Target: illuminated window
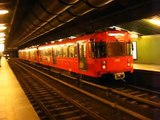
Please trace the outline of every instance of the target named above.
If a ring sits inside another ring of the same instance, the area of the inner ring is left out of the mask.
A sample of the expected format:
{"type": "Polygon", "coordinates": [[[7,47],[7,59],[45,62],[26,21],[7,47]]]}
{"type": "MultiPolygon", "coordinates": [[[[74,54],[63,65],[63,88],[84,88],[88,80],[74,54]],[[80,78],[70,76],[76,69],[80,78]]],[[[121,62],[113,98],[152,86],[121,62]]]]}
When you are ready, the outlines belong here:
{"type": "Polygon", "coordinates": [[[68,47],[69,46],[64,45],[63,48],[63,57],[68,57],[68,49],[67,51],[68,47]]]}
{"type": "Polygon", "coordinates": [[[74,45],[70,45],[69,48],[69,57],[74,57],[74,45]]]}

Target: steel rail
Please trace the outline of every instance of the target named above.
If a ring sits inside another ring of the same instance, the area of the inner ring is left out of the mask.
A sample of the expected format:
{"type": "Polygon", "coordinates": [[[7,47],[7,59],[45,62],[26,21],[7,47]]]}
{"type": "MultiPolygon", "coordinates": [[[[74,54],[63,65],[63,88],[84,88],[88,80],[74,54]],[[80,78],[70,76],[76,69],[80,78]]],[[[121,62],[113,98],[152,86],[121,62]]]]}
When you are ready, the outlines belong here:
{"type": "MultiPolygon", "coordinates": [[[[41,71],[27,65],[23,63],[21,64],[23,64],[27,67],[28,67],[48,77],[55,80],[60,83],[79,92],[88,96],[107,105],[112,106],[110,107],[115,108],[132,116],[139,119],[151,120],[151,119],[147,117],[136,112],[126,108],[114,102],[112,102],[100,97],[86,91],[76,87],[72,85],[62,81],[61,80],[57,78],[47,74],[41,71]]],[[[85,82],[87,83],[86,81],[82,81],[85,83],[85,82]]],[[[95,84],[93,84],[96,86],[99,86],[95,84]]],[[[103,88],[106,89],[107,91],[107,88],[103,88]]],[[[108,89],[109,91],[109,88],[108,89]]]]}
{"type": "MultiPolygon", "coordinates": [[[[44,80],[39,77],[30,71],[29,71],[21,65],[17,63],[16,64],[22,68],[35,78],[39,80],[40,82],[49,87],[49,88],[54,90],[55,91],[67,100],[69,101],[76,106],[77,106],[84,111],[85,111],[85,113],[89,115],[90,116],[91,116],[96,119],[99,120],[106,120],[104,118],[98,115],[92,111],[91,111],[87,109],[83,106],[75,101],[69,97],[65,95],[60,91],[56,90],[53,86],[48,83],[44,82],[44,80]]],[[[46,77],[46,75],[41,72],[41,74],[45,75],[46,77]]],[[[38,72],[40,72],[39,69],[38,72]]],[[[54,79],[56,78],[51,78],[54,79]]]]}

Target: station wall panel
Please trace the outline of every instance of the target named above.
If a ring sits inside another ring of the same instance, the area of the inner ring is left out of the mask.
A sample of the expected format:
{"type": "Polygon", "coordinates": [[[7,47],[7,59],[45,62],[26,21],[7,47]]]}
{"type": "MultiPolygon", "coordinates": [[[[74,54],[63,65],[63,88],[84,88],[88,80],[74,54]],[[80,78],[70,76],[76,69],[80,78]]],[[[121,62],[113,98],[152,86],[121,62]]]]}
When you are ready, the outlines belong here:
{"type": "Polygon", "coordinates": [[[160,35],[152,35],[150,36],[143,36],[137,39],[133,39],[133,41],[136,41],[137,45],[136,43],[137,47],[137,59],[133,61],[136,63],[149,64],[155,64],[160,65],[160,35]]]}

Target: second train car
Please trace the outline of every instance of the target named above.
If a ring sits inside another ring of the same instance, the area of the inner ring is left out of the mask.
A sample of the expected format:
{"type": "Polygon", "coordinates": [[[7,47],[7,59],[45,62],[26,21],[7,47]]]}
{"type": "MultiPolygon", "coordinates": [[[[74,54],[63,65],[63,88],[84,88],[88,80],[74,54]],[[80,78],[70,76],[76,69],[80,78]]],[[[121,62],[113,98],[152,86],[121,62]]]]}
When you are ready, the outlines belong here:
{"type": "Polygon", "coordinates": [[[123,79],[125,76],[125,72],[133,72],[133,67],[132,48],[132,44],[131,40],[130,35],[127,31],[111,30],[107,30],[109,31],[105,31],[92,34],[79,36],[71,39],[72,38],[67,38],[62,40],[58,40],[53,42],[49,44],[40,45],[37,47],[32,47],[19,50],[19,58],[22,59],[33,62],[56,68],[63,70],[68,71],[71,73],[89,76],[98,78],[108,75],[106,74],[110,74],[114,75],[115,79],[123,79]]]}

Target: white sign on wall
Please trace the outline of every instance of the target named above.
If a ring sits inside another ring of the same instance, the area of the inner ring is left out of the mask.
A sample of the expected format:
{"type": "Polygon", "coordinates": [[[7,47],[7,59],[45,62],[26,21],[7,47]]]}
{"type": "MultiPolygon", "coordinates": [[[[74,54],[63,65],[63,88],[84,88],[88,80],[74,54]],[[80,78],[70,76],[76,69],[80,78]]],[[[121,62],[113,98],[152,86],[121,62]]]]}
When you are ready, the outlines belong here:
{"type": "Polygon", "coordinates": [[[132,50],[133,54],[133,59],[137,59],[137,43],[136,42],[132,42],[133,46],[133,52],[132,50]]]}

